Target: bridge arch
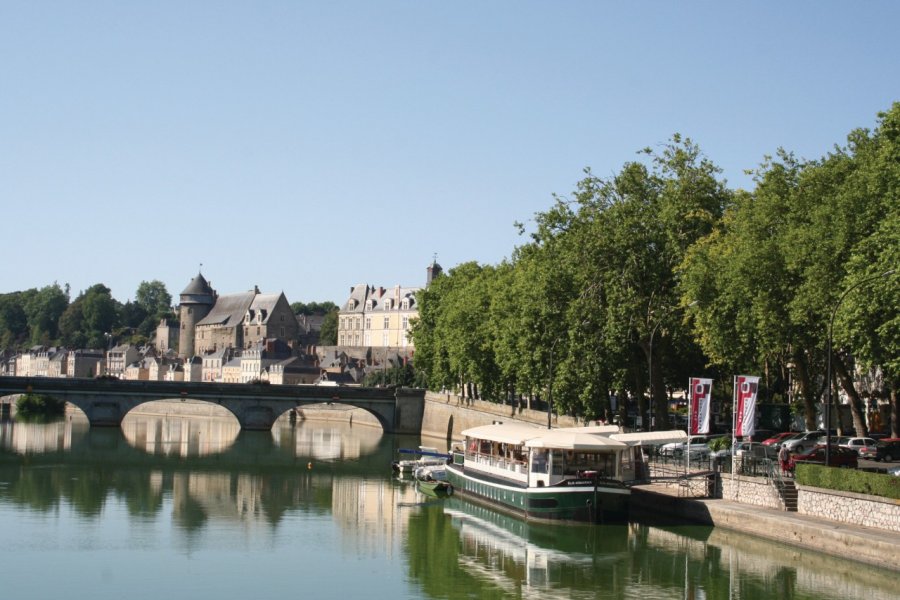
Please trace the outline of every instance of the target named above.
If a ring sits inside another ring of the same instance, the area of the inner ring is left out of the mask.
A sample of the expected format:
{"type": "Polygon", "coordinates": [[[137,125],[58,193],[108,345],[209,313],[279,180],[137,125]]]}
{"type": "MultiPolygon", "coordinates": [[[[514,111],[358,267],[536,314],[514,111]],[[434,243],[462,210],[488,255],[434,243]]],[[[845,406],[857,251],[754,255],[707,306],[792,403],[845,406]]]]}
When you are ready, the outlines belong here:
{"type": "Polygon", "coordinates": [[[424,407],[424,390],[404,388],[383,388],[308,386],[286,386],[251,384],[224,384],[193,382],[172,382],[82,379],[0,377],[0,393],[41,393],[63,399],[82,410],[92,426],[120,426],[124,416],[140,404],[163,399],[188,399],[220,405],[236,417],[243,430],[270,430],[278,417],[293,409],[321,403],[343,404],[363,409],[374,416],[386,433],[420,433],[424,407]]]}

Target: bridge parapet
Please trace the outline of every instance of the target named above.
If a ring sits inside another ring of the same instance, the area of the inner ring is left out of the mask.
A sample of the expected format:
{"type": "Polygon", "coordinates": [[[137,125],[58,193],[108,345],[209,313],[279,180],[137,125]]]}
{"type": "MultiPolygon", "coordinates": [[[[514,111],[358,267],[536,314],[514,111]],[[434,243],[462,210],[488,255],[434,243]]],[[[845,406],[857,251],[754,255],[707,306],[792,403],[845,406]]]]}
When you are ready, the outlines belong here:
{"type": "Polygon", "coordinates": [[[373,388],[349,386],[325,386],[303,385],[290,386],[257,384],[230,384],[195,382],[141,381],[125,380],[27,377],[0,377],[0,395],[26,393],[30,392],[52,396],[71,403],[83,411],[92,426],[119,426],[127,413],[140,404],[163,399],[189,399],[214,403],[222,406],[234,414],[243,429],[256,430],[269,430],[279,416],[296,407],[327,402],[345,404],[366,410],[374,415],[387,433],[419,434],[421,430],[422,416],[424,412],[424,390],[408,388],[373,388]]]}

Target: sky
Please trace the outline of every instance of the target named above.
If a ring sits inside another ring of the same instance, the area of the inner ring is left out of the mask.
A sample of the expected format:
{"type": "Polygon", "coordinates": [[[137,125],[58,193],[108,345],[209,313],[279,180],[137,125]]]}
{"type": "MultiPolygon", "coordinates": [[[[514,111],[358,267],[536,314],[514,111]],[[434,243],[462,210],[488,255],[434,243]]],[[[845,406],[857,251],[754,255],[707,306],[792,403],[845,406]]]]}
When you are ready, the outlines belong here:
{"type": "Polygon", "coordinates": [[[290,302],[344,302],[353,284],[421,286],[434,257],[446,270],[468,261],[497,265],[527,241],[514,227],[551,208],[555,196],[568,197],[588,167],[599,177],[613,176],[644,147],[659,148],[676,132],[694,139],[733,189],[753,187],[746,172],[783,147],[808,160],[826,155],[855,128],[875,128],[878,114],[900,100],[900,2],[545,1],[175,1],[133,2],[0,0],[0,220],[5,258],[0,263],[0,293],[69,284],[72,296],[101,282],[122,302],[132,299],[141,281],[161,280],[175,299],[200,270],[221,295],[259,287],[264,293],[284,292],[290,302]]]}

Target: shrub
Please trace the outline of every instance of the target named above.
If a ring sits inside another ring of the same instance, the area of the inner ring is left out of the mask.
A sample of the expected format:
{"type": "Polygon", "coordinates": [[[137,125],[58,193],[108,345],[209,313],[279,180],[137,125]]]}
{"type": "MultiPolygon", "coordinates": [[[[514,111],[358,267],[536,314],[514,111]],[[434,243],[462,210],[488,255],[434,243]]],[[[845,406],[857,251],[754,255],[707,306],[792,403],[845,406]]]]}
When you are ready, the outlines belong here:
{"type": "Polygon", "coordinates": [[[876,473],[804,463],[796,465],[796,480],[798,484],[822,488],[884,497],[894,499],[900,499],[900,478],[886,474],[876,473]]]}
{"type": "Polygon", "coordinates": [[[43,395],[28,393],[20,396],[16,402],[16,418],[26,421],[36,421],[51,420],[59,417],[63,415],[65,411],[65,402],[52,397],[43,395]]]}

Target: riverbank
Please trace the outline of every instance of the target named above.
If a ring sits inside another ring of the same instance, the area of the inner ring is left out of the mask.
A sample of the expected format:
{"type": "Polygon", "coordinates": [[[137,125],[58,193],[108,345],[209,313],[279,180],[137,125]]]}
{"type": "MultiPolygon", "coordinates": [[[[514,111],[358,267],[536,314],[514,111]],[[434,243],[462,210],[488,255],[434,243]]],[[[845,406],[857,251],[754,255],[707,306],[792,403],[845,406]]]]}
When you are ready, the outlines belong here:
{"type": "Polygon", "coordinates": [[[893,532],[867,527],[851,525],[779,510],[719,499],[679,497],[678,485],[651,484],[633,487],[632,493],[632,516],[639,519],[648,518],[670,524],[696,523],[725,528],[772,541],[776,541],[807,550],[853,560],[895,571],[900,571],[900,536],[893,532]]]}

